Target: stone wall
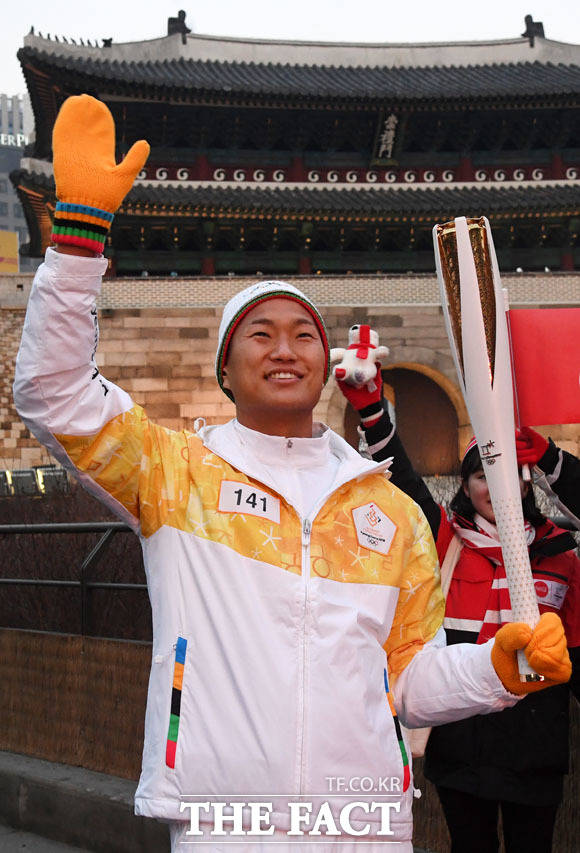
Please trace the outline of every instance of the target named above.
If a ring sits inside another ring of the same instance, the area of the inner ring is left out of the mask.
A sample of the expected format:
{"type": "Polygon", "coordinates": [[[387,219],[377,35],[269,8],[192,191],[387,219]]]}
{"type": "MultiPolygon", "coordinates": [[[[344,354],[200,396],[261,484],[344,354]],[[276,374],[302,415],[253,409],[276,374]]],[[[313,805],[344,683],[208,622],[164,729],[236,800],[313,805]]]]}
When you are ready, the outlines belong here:
{"type": "MultiPolygon", "coordinates": [[[[221,307],[231,295],[254,280],[237,277],[208,279],[107,279],[99,302],[101,339],[97,360],[103,374],[129,392],[154,420],[173,429],[193,428],[194,419],[201,416],[209,423],[221,423],[231,417],[235,409],[218,387],[214,374],[214,358],[221,307]]],[[[381,342],[390,346],[389,365],[405,367],[423,372],[442,387],[457,411],[459,427],[458,445],[461,450],[472,433],[457,384],[433,275],[384,278],[379,276],[301,277],[292,280],[317,302],[326,320],[332,347],[346,344],[349,326],[357,322],[370,322],[379,333],[381,342]]],[[[14,410],[11,389],[14,365],[30,283],[25,275],[0,278],[0,468],[24,468],[49,462],[48,455],[28,433],[14,410]]],[[[580,275],[544,275],[508,276],[512,304],[547,306],[580,303],[580,275]]],[[[325,388],[314,416],[343,433],[344,400],[332,380],[325,388]]],[[[550,426],[549,433],[565,448],[577,454],[580,450],[580,425],[550,426]]]]}
{"type": "Polygon", "coordinates": [[[24,316],[24,309],[5,309],[0,311],[0,469],[27,468],[35,465],[46,464],[51,461],[48,454],[29,433],[15,411],[12,396],[12,385],[15,361],[21,335],[24,316]]]}

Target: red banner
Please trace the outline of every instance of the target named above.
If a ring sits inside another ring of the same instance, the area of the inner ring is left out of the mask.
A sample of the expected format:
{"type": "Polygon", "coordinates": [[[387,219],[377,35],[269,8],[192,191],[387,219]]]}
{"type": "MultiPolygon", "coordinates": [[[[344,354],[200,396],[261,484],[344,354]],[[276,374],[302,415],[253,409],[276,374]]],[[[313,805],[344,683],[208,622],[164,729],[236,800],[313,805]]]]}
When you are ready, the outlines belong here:
{"type": "Polygon", "coordinates": [[[580,423],[580,308],[564,308],[560,309],[513,309],[507,312],[512,346],[515,391],[517,399],[516,424],[530,426],[570,423],[580,423]]]}

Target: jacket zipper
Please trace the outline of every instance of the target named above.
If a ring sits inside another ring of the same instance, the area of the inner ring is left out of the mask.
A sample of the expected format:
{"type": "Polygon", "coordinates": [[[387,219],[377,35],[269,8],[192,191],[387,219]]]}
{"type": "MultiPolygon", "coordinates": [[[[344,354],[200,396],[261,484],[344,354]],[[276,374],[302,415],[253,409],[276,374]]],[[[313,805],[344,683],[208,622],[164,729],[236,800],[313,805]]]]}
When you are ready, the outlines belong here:
{"type": "Polygon", "coordinates": [[[303,603],[301,645],[301,658],[302,676],[299,694],[300,704],[298,717],[300,721],[299,738],[299,793],[304,793],[304,779],[305,767],[304,752],[306,709],[306,687],[307,679],[306,675],[307,661],[307,622],[309,611],[310,541],[312,526],[311,519],[307,518],[302,521],[302,562],[301,566],[303,586],[303,603]]]}
{"type": "MultiPolygon", "coordinates": [[[[298,777],[299,794],[304,793],[305,760],[304,751],[306,711],[305,706],[307,650],[307,618],[310,610],[309,591],[310,565],[310,542],[312,527],[312,519],[316,518],[319,511],[336,491],[347,482],[357,481],[371,474],[384,472],[390,465],[390,460],[384,460],[373,468],[362,471],[336,483],[329,493],[324,495],[311,510],[309,518],[302,519],[296,507],[287,501],[297,514],[302,523],[301,527],[302,551],[301,573],[303,585],[301,649],[301,658],[302,678],[299,686],[298,717],[300,728],[298,735],[298,762],[299,766],[298,777]]],[[[253,480],[273,490],[275,494],[283,497],[272,484],[265,482],[246,471],[235,461],[223,454],[218,453],[208,446],[202,436],[202,441],[206,449],[237,469],[253,480]]]]}
{"type": "MultiPolygon", "coordinates": [[[[301,516],[296,507],[279,492],[275,484],[269,482],[265,479],[262,479],[249,471],[237,460],[233,459],[230,455],[223,454],[214,449],[206,443],[205,439],[201,433],[197,433],[203,445],[209,452],[250,478],[255,482],[272,490],[277,495],[283,498],[296,512],[299,517],[301,516]]],[[[372,468],[363,470],[358,473],[353,472],[344,479],[339,480],[328,493],[326,493],[311,512],[310,517],[315,518],[319,511],[333,494],[340,488],[347,483],[360,480],[371,474],[384,473],[390,466],[392,459],[390,458],[378,463],[372,468]]]]}

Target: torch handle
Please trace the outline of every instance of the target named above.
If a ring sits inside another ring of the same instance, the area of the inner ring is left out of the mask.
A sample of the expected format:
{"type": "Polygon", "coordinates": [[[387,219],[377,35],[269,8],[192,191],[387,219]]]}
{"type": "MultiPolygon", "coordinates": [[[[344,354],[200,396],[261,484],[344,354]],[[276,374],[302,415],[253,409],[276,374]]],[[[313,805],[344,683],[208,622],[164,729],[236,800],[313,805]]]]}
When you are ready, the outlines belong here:
{"type": "MultiPolygon", "coordinates": [[[[511,604],[513,622],[526,622],[533,630],[539,619],[539,613],[534,585],[530,575],[528,549],[522,515],[521,501],[512,498],[495,494],[493,504],[496,524],[502,545],[502,551],[511,604]]],[[[524,653],[521,649],[518,653],[518,667],[522,681],[542,680],[530,666],[524,653]]]]}

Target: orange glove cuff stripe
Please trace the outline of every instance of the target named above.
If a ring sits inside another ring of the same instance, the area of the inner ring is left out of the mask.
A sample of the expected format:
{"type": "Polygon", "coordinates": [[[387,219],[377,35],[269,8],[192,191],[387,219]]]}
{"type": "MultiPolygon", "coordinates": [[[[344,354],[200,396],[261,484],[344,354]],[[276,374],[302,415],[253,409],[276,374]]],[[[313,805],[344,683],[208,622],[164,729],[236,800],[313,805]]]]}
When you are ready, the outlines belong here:
{"type": "Polygon", "coordinates": [[[70,214],[72,213],[95,217],[99,220],[104,220],[104,223],[112,223],[114,218],[114,214],[99,208],[87,205],[77,204],[58,201],[56,207],[56,215],[63,213],[70,214]]]}
{"type": "Polygon", "coordinates": [[[51,241],[56,244],[60,243],[63,244],[81,246],[97,253],[102,254],[104,247],[104,242],[89,238],[74,235],[58,234],[53,233],[51,236],[51,241]]]}
{"type": "Polygon", "coordinates": [[[114,216],[110,213],[94,207],[77,204],[58,202],[56,208],[51,238],[54,243],[62,243],[70,245],[78,245],[96,252],[101,253],[114,216]]]}
{"type": "Polygon", "coordinates": [[[109,222],[101,217],[82,214],[81,213],[65,212],[59,211],[55,213],[55,224],[61,221],[73,221],[83,223],[88,223],[102,227],[108,231],[110,226],[109,222]]]}

